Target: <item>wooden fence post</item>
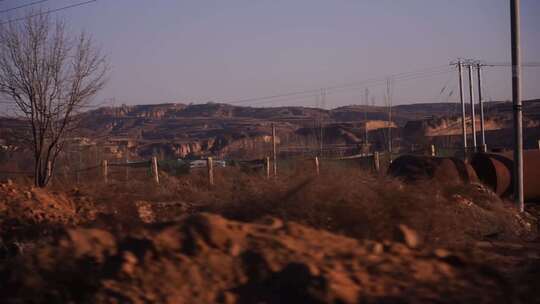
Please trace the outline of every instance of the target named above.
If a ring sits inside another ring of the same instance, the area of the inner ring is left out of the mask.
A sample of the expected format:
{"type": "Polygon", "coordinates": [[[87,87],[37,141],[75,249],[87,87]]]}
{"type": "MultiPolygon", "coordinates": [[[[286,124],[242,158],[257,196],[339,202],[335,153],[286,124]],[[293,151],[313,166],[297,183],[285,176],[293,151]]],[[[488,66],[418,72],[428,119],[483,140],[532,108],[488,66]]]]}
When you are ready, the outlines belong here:
{"type": "Polygon", "coordinates": [[[103,178],[105,183],[108,183],[108,161],[106,160],[102,160],[102,172],[103,178]]]}
{"type": "Polygon", "coordinates": [[[213,165],[213,161],[212,157],[208,157],[207,160],[208,178],[209,185],[212,186],[214,185],[214,178],[213,165]]]}
{"type": "Polygon", "coordinates": [[[76,174],[77,185],[81,184],[80,183],[80,172],[82,168],[82,159],[81,146],[79,143],[78,148],[78,162],[76,174]]]}
{"type": "Polygon", "coordinates": [[[374,164],[374,168],[377,173],[380,171],[380,161],[379,152],[374,152],[373,156],[374,164]]]}
{"type": "Polygon", "coordinates": [[[159,184],[159,176],[158,163],[157,158],[158,157],[154,156],[152,158],[152,169],[154,180],[157,183],[155,184],[159,184]]]}
{"type": "MultiPolygon", "coordinates": [[[[481,144],[480,147],[480,152],[486,153],[487,151],[487,145],[485,144],[481,144]]],[[[540,141],[539,143],[539,150],[540,148],[540,141]]]]}
{"type": "Polygon", "coordinates": [[[318,177],[320,174],[319,162],[319,158],[316,156],[314,160],[315,163],[316,173],[318,177]]]}
{"type": "Polygon", "coordinates": [[[49,161],[47,163],[47,178],[51,178],[52,174],[52,163],[53,162],[49,161]]]}
{"type": "Polygon", "coordinates": [[[276,138],[276,131],[275,126],[272,122],[272,139],[273,153],[272,158],[273,156],[273,171],[274,177],[277,177],[277,157],[276,138]]]}
{"type": "Polygon", "coordinates": [[[125,154],[126,152],[125,159],[125,179],[127,183],[129,180],[129,151],[126,145],[126,149],[125,154]]]}
{"type": "Polygon", "coordinates": [[[435,145],[432,144],[430,148],[431,148],[431,156],[434,157],[436,156],[436,149],[435,145]]]}
{"type": "Polygon", "coordinates": [[[266,157],[265,162],[266,160],[265,164],[266,174],[267,179],[270,179],[271,175],[270,162],[270,157],[266,157]]]}

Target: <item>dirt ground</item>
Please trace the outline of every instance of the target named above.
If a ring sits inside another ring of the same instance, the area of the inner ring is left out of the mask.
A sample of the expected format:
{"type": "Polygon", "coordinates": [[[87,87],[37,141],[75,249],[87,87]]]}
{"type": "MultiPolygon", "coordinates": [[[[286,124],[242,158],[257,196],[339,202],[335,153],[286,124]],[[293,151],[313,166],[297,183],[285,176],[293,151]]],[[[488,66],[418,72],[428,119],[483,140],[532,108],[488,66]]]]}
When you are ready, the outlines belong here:
{"type": "Polygon", "coordinates": [[[525,214],[518,214],[510,203],[500,200],[481,185],[432,185],[428,187],[410,186],[391,179],[347,172],[324,173],[320,178],[294,172],[270,183],[260,177],[237,173],[217,176],[217,188],[209,188],[199,175],[183,180],[164,177],[160,186],[132,183],[128,185],[119,183],[88,185],[84,187],[57,185],[45,190],[10,182],[0,183],[0,293],[4,303],[391,303],[540,303],[540,240],[538,236],[539,205],[529,204],[525,214]]]}

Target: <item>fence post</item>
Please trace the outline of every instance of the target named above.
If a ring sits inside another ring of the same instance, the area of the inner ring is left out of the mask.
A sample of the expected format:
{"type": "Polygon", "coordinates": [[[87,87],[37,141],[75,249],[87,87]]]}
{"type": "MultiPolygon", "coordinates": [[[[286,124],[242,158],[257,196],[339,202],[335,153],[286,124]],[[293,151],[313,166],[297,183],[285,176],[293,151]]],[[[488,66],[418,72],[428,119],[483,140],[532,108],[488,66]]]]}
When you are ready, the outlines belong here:
{"type": "Polygon", "coordinates": [[[209,185],[212,186],[214,185],[214,180],[213,165],[213,161],[212,157],[208,157],[207,160],[208,178],[209,185]]]}
{"type": "Polygon", "coordinates": [[[538,141],[538,149],[540,149],[540,138],[538,141]]]}
{"type": "Polygon", "coordinates": [[[47,163],[47,178],[51,178],[52,174],[52,162],[49,160],[47,163]]]}
{"type": "Polygon", "coordinates": [[[157,183],[155,184],[159,184],[159,178],[158,163],[157,158],[158,157],[154,156],[152,158],[152,170],[154,178],[154,181],[157,183]]]}
{"type": "MultiPolygon", "coordinates": [[[[486,153],[487,151],[487,146],[484,142],[484,144],[481,144],[480,147],[480,152],[486,153]]],[[[539,149],[540,147],[540,141],[539,143],[539,149]]]]}
{"type": "Polygon", "coordinates": [[[77,184],[78,186],[80,183],[80,172],[82,168],[82,157],[81,146],[79,143],[78,148],[78,162],[76,174],[77,184]]]}
{"type": "Polygon", "coordinates": [[[266,175],[267,179],[270,179],[271,175],[270,162],[270,157],[266,157],[265,162],[266,160],[265,170],[266,168],[266,175]]]}
{"type": "Polygon", "coordinates": [[[373,156],[374,164],[374,168],[377,173],[380,171],[380,161],[379,152],[374,152],[373,156]]]}
{"type": "Polygon", "coordinates": [[[102,160],[102,172],[103,178],[105,183],[108,183],[108,161],[106,160],[102,160]]]}
{"type": "Polygon", "coordinates": [[[319,159],[316,155],[314,159],[316,171],[317,176],[321,175],[320,174],[319,161],[319,159]]]}
{"type": "Polygon", "coordinates": [[[431,156],[434,157],[436,156],[436,149],[435,145],[432,144],[430,148],[431,148],[431,156]]]}
{"type": "Polygon", "coordinates": [[[274,177],[277,177],[277,162],[276,135],[276,131],[274,123],[272,123],[272,137],[273,155],[272,153],[273,161],[273,171],[274,177]]]}
{"type": "Polygon", "coordinates": [[[129,180],[129,151],[126,145],[125,166],[125,179],[127,183],[129,180]]]}

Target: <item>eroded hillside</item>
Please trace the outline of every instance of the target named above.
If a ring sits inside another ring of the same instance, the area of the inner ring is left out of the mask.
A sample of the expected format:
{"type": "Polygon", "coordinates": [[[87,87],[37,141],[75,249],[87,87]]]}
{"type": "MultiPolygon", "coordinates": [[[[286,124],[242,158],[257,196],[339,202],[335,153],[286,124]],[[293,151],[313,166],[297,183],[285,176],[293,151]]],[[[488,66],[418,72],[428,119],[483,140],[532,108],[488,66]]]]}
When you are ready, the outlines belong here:
{"type": "MultiPolygon", "coordinates": [[[[111,158],[145,158],[157,154],[164,158],[197,157],[208,155],[242,158],[260,158],[268,155],[271,150],[271,125],[275,125],[277,129],[277,140],[283,153],[289,153],[319,149],[322,136],[325,149],[331,152],[335,149],[341,149],[347,153],[358,153],[365,142],[367,129],[367,138],[371,150],[386,150],[388,142],[388,127],[392,128],[393,148],[399,150],[408,149],[413,145],[426,145],[430,143],[451,148],[459,145],[461,126],[458,104],[444,103],[401,105],[392,108],[392,122],[388,123],[388,109],[384,107],[348,106],[327,110],[304,107],[288,107],[262,108],[210,103],[193,105],[176,103],[169,104],[105,107],[80,114],[80,125],[74,143],[78,145],[101,147],[102,153],[108,153],[111,158]]],[[[505,147],[509,145],[500,134],[507,134],[512,127],[511,104],[503,102],[486,103],[485,113],[488,147],[505,147]]],[[[540,124],[540,101],[527,101],[525,105],[526,146],[534,145],[540,124]]],[[[21,141],[24,123],[15,119],[2,119],[0,127],[0,139],[8,146],[23,146],[21,141]]],[[[481,123],[476,121],[478,131],[481,123]]],[[[467,122],[470,133],[470,118],[467,122]]]]}

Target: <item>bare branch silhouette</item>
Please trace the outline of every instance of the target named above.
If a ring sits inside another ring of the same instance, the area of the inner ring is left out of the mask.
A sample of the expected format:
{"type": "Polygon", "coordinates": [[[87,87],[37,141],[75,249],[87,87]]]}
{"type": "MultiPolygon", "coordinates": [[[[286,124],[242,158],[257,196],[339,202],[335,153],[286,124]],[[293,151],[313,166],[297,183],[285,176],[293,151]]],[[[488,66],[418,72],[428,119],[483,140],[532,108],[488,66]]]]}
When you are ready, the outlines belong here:
{"type": "Polygon", "coordinates": [[[105,58],[98,49],[94,47],[92,39],[84,32],[76,37],[70,37],[66,32],[66,24],[61,20],[52,20],[49,14],[36,14],[29,12],[23,22],[8,23],[0,26],[0,94],[2,98],[13,100],[18,112],[30,125],[32,149],[34,153],[34,161],[35,185],[41,187],[46,186],[51,177],[48,173],[48,163],[54,168],[54,164],[70,133],[74,128],[75,117],[89,104],[91,100],[105,85],[108,66],[105,58]]]}

